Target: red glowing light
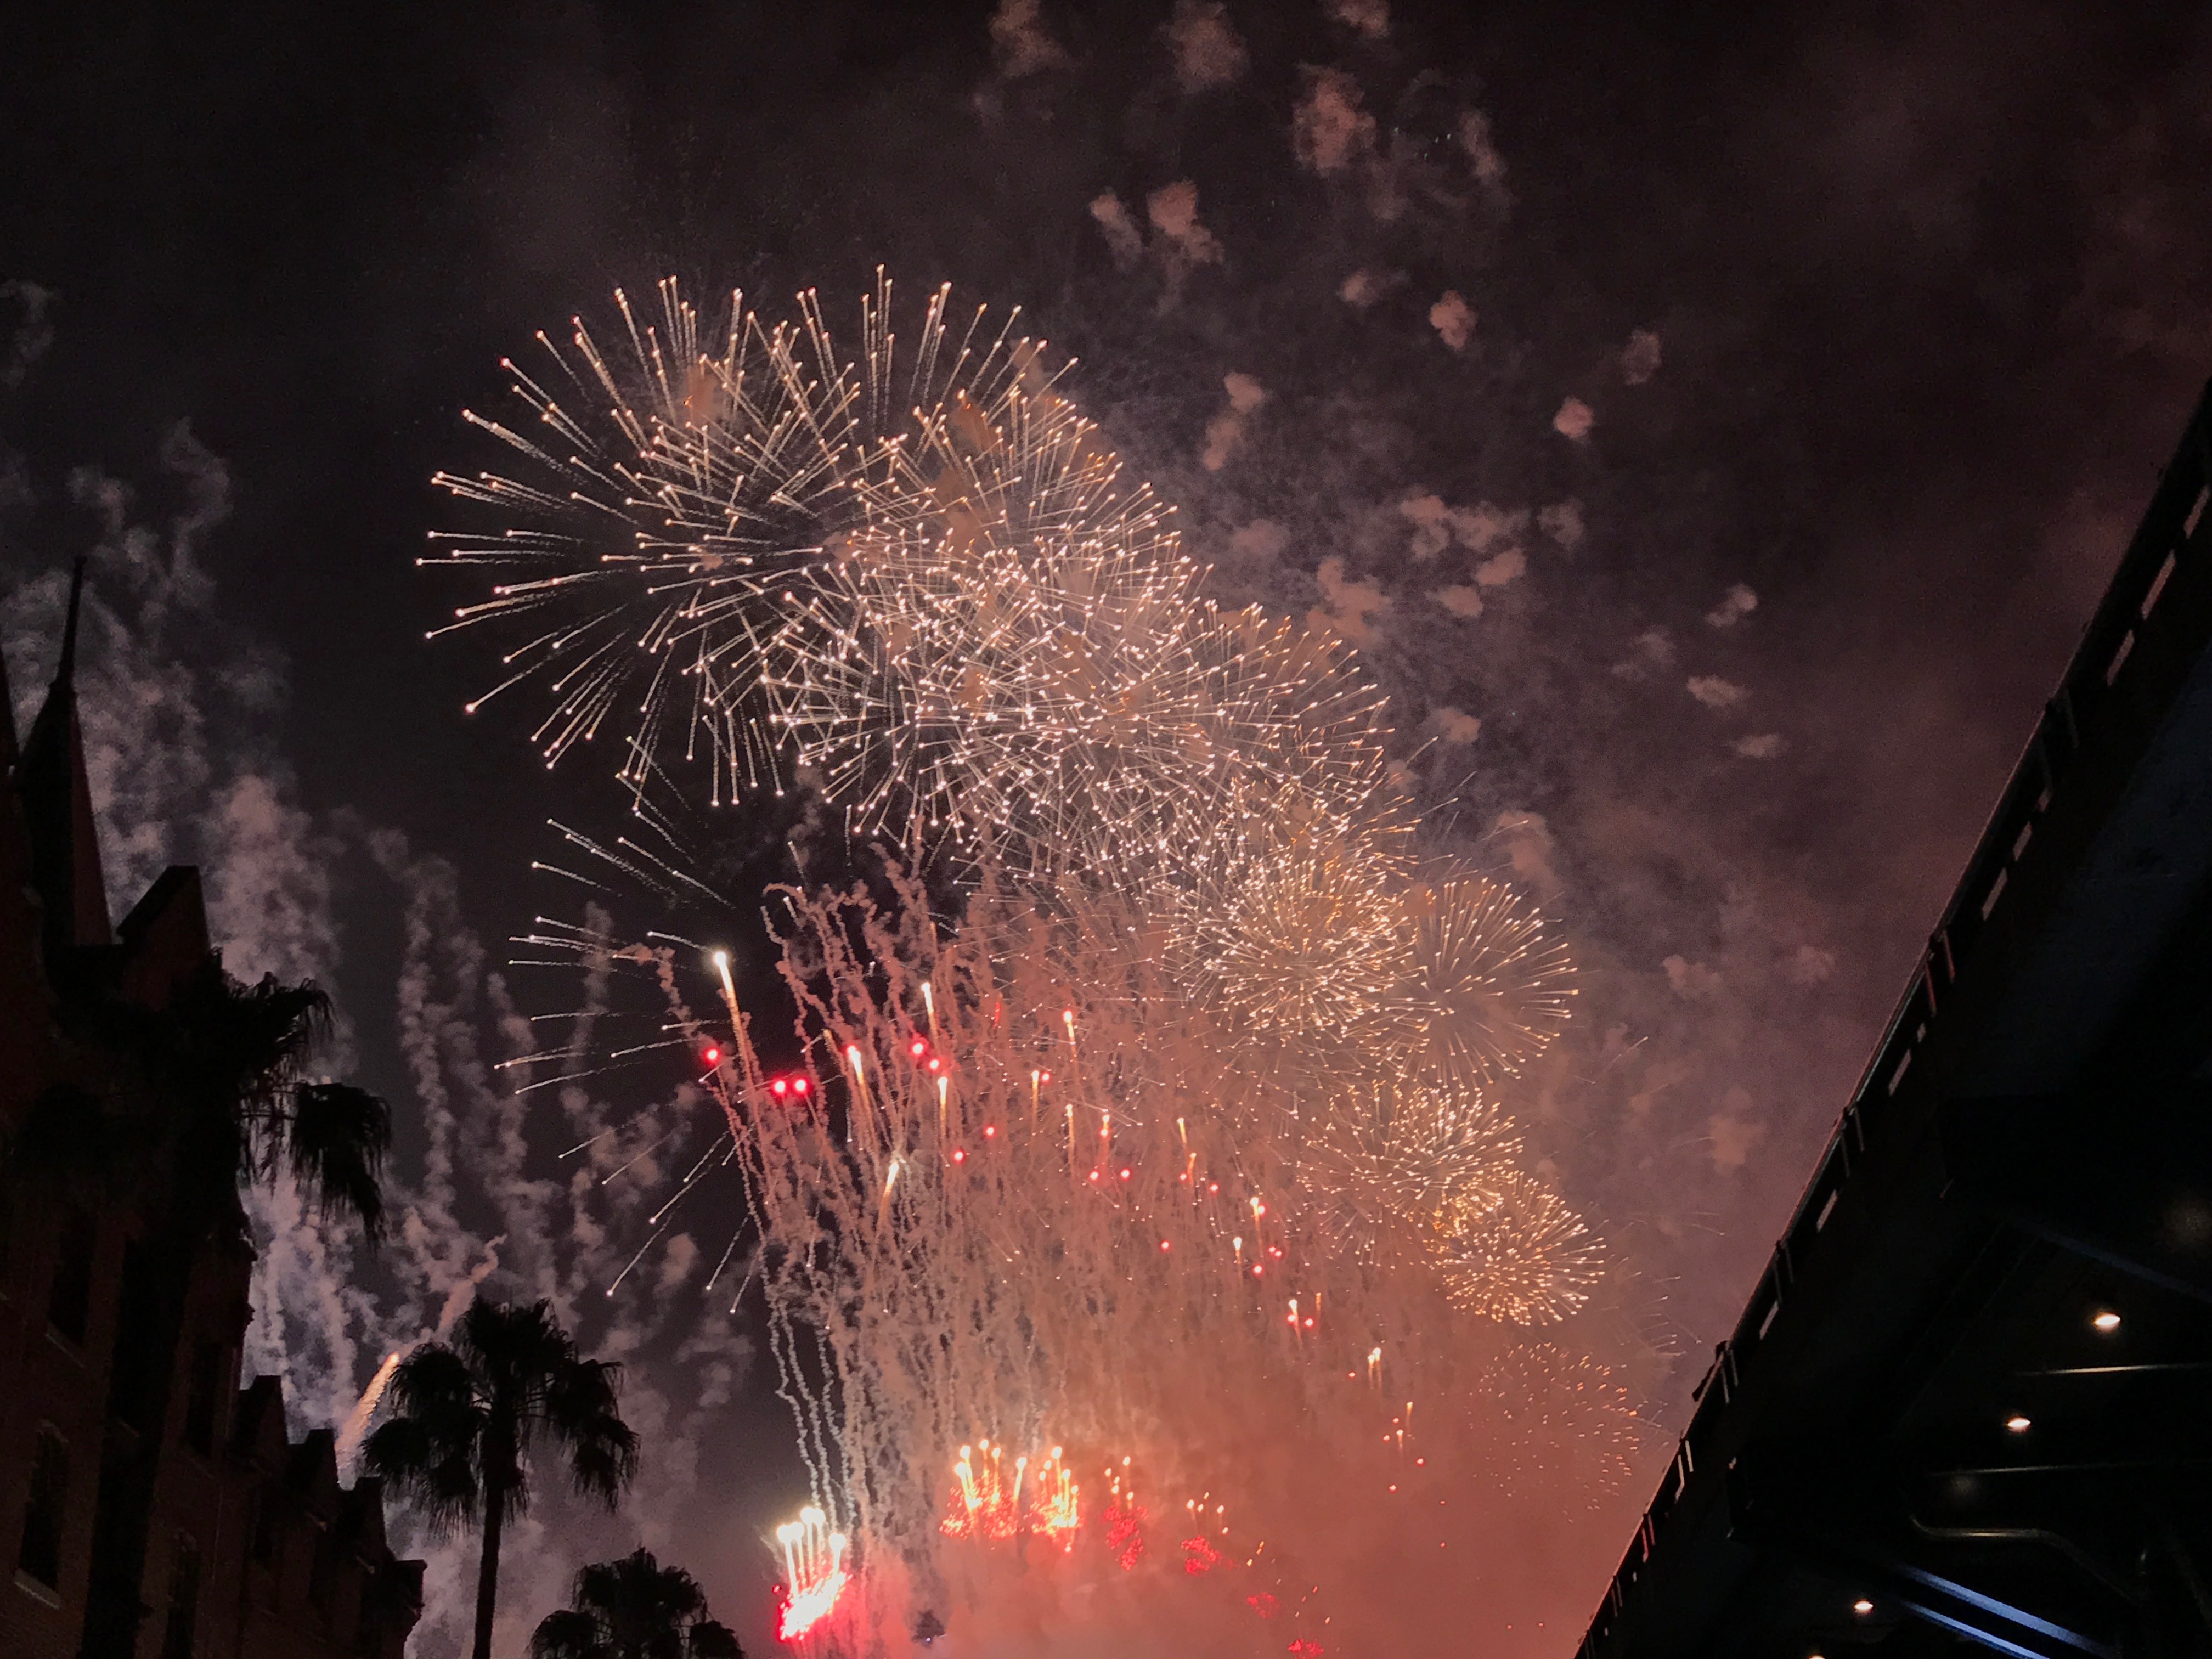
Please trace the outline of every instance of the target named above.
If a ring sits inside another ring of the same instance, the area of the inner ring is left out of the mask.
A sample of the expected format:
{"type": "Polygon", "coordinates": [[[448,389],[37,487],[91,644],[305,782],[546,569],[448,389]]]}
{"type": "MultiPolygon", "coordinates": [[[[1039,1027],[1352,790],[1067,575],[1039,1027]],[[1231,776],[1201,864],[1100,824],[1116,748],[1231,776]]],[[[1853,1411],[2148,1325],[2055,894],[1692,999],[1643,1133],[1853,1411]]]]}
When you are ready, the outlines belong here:
{"type": "Polygon", "coordinates": [[[1164,1253],[1170,1250],[1170,1241],[1162,1240],[1160,1245],[1160,1249],[1164,1253]]]}
{"type": "Polygon", "coordinates": [[[987,1139],[994,1138],[996,1132],[995,1126],[986,1126],[984,1133],[987,1139]]]}
{"type": "Polygon", "coordinates": [[[1131,1179],[1132,1176],[1132,1170],[1125,1167],[1120,1173],[1120,1178],[1125,1181],[1131,1179]]]}
{"type": "Polygon", "coordinates": [[[984,1442],[961,1448],[939,1528],[948,1538],[1006,1540],[1038,1531],[1072,1552],[1074,1534],[1082,1523],[1079,1490],[1055,1448],[1049,1458],[1006,1460],[1004,1448],[984,1442]]]}
{"type": "Polygon", "coordinates": [[[1208,1185],[1209,1194],[1218,1194],[1219,1191],[1218,1183],[1210,1183],[1208,1185]]]}
{"type": "Polygon", "coordinates": [[[916,1038],[909,1045],[910,1054],[918,1060],[927,1053],[927,1043],[923,1039],[916,1038]]]}
{"type": "Polygon", "coordinates": [[[803,1097],[808,1093],[810,1085],[806,1079],[802,1078],[795,1080],[793,1085],[793,1090],[796,1094],[803,1097]]]}
{"type": "Polygon", "coordinates": [[[1326,1650],[1322,1644],[1299,1638],[1291,1640],[1286,1650],[1295,1659],[1322,1659],[1326,1650]]]}
{"type": "Polygon", "coordinates": [[[770,1085],[771,1091],[780,1098],[786,1094],[789,1085],[784,1079],[773,1079],[770,1085]]]}
{"type": "Polygon", "coordinates": [[[1184,1571],[1188,1575],[1204,1574],[1219,1563],[1221,1553],[1202,1537],[1194,1537],[1182,1541],[1181,1547],[1185,1554],[1184,1571]]]}
{"type": "Polygon", "coordinates": [[[1106,1510],[1103,1517],[1106,1544],[1123,1571],[1133,1571],[1146,1550],[1140,1526],[1147,1512],[1133,1501],[1125,1506],[1118,1502],[1106,1510]]]}
{"type": "Polygon", "coordinates": [[[1053,1074],[1048,1071],[1042,1071],[1040,1075],[1040,1082],[1049,1084],[1053,1079],[1053,1074]]]}
{"type": "Polygon", "coordinates": [[[966,1154],[964,1150],[957,1150],[953,1155],[953,1161],[957,1164],[964,1163],[966,1154]]]}
{"type": "Polygon", "coordinates": [[[1094,1182],[1099,1180],[1099,1174],[1096,1170],[1089,1173],[1089,1180],[1094,1182]]]}
{"type": "Polygon", "coordinates": [[[714,1047],[710,1047],[704,1050],[702,1058],[705,1064],[711,1066],[720,1064],[721,1057],[720,1050],[714,1047]]]}

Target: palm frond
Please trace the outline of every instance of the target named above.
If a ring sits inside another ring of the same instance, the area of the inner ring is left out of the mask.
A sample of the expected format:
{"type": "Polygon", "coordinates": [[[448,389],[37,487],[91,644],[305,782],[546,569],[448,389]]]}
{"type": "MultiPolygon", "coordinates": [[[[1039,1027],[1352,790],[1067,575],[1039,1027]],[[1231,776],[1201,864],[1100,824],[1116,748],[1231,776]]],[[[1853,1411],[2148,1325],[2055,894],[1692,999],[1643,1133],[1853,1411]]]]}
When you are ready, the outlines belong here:
{"type": "Polygon", "coordinates": [[[346,1084],[325,1083],[301,1085],[295,1091],[291,1115],[272,1139],[271,1152],[280,1145],[295,1177],[316,1197],[325,1215],[343,1210],[357,1217],[370,1243],[380,1242],[383,1231],[383,1206],[380,1182],[382,1163],[392,1139],[390,1105],[379,1096],[346,1084]]]}
{"type": "Polygon", "coordinates": [[[613,1650],[605,1640],[599,1622],[588,1613],[571,1609],[552,1612],[539,1622],[530,1640],[530,1659],[612,1659],[613,1650]]]}
{"type": "Polygon", "coordinates": [[[227,1095],[253,1110],[270,1109],[291,1085],[330,1027],[330,997],[311,980],[288,986],[270,975],[249,987],[222,970],[219,957],[213,957],[174,990],[166,1012],[173,1065],[187,1072],[197,1087],[227,1095]]]}
{"type": "Polygon", "coordinates": [[[639,1438],[622,1419],[617,1408],[617,1389],[622,1367],[614,1362],[572,1359],[554,1376],[545,1398],[544,1425],[550,1436],[566,1448],[574,1486],[581,1495],[598,1498],[611,1510],[635,1474],[639,1454],[639,1438]]]}
{"type": "Polygon", "coordinates": [[[577,1573],[572,1601],[575,1606],[589,1611],[615,1630],[618,1642],[641,1642],[658,1632],[678,1636],[684,1623],[704,1615],[707,1598],[694,1577],[681,1568],[663,1565],[642,1546],[626,1558],[587,1565],[577,1573]]]}
{"type": "Polygon", "coordinates": [[[418,1510],[432,1529],[442,1537],[477,1519],[483,1495],[483,1443],[487,1412],[468,1368],[451,1348],[428,1343],[410,1354],[395,1371],[387,1394],[392,1416],[363,1445],[364,1465],[418,1510]]]}

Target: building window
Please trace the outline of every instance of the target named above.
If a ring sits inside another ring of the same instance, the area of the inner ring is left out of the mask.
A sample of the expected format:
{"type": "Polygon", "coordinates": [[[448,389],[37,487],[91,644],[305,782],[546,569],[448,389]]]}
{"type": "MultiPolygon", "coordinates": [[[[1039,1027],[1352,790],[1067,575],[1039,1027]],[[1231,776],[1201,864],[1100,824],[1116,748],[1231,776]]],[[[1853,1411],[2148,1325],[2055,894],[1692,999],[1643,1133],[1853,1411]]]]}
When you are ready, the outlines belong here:
{"type": "Polygon", "coordinates": [[[90,1302],[94,1261],[97,1237],[95,1218],[82,1206],[72,1203],[66,1206],[62,1218],[56,1262],[50,1293],[49,1320],[54,1329],[81,1346],[85,1339],[90,1302]]]}
{"type": "Polygon", "coordinates": [[[196,1541],[183,1533],[177,1534],[174,1544],[167,1619],[160,1659],[192,1659],[201,1572],[201,1555],[196,1541]]]}
{"type": "Polygon", "coordinates": [[[221,1410],[225,1392],[224,1381],[228,1350],[220,1343],[204,1340],[196,1346],[188,1386],[184,1434],[186,1445],[203,1455],[211,1455],[221,1428],[221,1410]]]}
{"type": "Polygon", "coordinates": [[[64,1525],[69,1480],[67,1442],[49,1425],[40,1429],[32,1463],[30,1486],[19,1553],[19,1567],[23,1572],[51,1589],[58,1589],[64,1525]]]}

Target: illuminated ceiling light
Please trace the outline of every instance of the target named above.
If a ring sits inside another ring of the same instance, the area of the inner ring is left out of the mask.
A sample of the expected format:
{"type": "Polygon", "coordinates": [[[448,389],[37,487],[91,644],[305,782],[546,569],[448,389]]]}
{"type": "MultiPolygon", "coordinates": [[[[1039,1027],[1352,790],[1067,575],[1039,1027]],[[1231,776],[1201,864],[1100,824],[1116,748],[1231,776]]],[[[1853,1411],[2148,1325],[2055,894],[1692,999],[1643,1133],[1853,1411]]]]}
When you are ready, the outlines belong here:
{"type": "Polygon", "coordinates": [[[2024,1433],[2031,1427],[2031,1419],[2023,1414],[2016,1413],[2008,1418],[2005,1422],[2005,1427],[2010,1431],[2015,1433],[2024,1433]]]}
{"type": "Polygon", "coordinates": [[[2121,1323],[2121,1316],[2115,1312],[2107,1310],[2097,1312],[2090,1322],[2094,1328],[2102,1334],[2111,1334],[2118,1329],[2121,1323]]]}
{"type": "Polygon", "coordinates": [[[1869,1599],[1861,1596],[1851,1604],[1853,1612],[1862,1617],[1870,1614],[1874,1609],[1874,1603],[1869,1599]]]}

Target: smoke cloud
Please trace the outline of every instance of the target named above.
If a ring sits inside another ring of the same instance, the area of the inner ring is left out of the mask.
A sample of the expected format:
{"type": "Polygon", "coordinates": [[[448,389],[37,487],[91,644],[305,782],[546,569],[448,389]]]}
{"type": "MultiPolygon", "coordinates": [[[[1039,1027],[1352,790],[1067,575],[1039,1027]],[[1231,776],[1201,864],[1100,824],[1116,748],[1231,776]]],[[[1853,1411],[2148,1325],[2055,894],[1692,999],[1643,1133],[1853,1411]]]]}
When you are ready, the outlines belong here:
{"type": "Polygon", "coordinates": [[[1177,0],[1174,13],[1166,27],[1178,87],[1188,95],[1231,84],[1243,76],[1249,61],[1244,45],[1230,21],[1226,6],[1217,0],[1177,0]]]}

